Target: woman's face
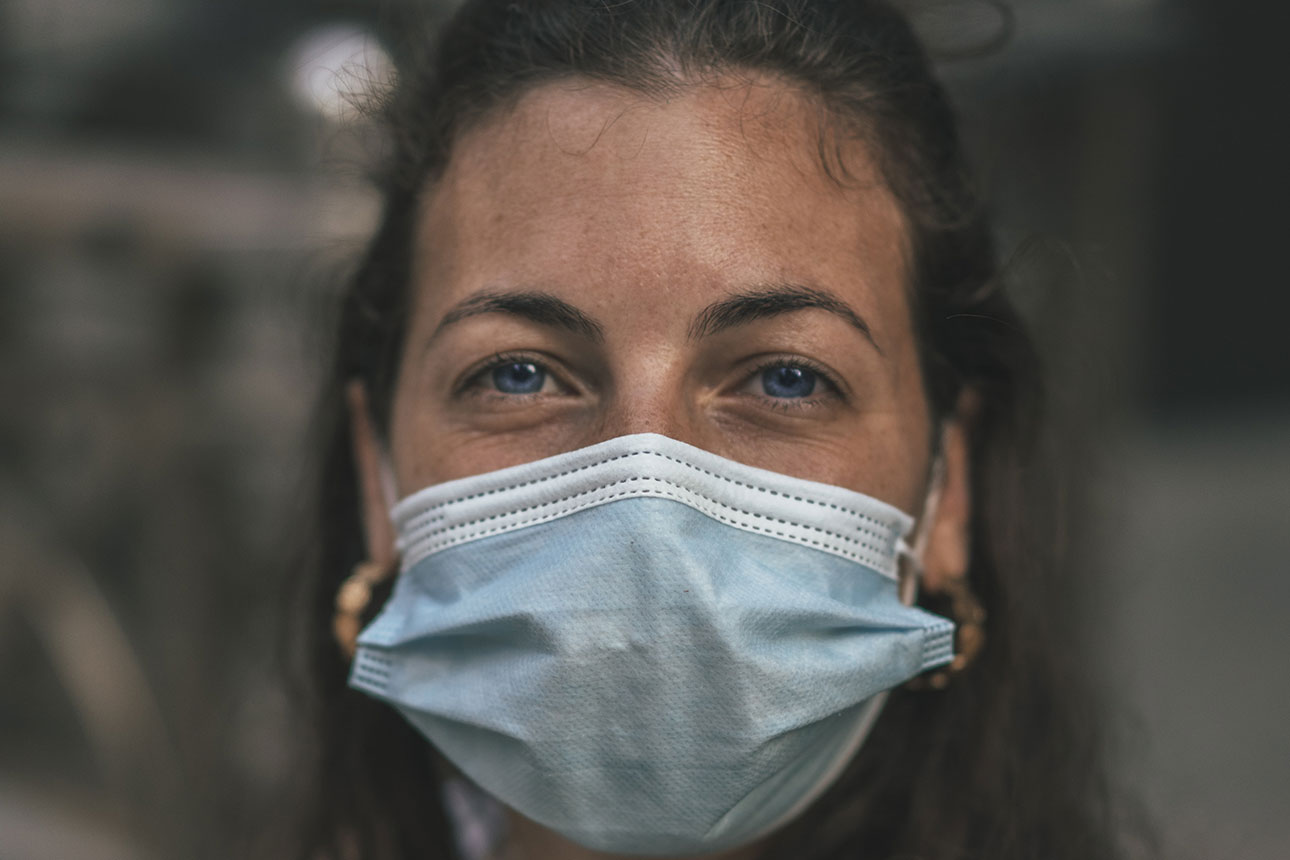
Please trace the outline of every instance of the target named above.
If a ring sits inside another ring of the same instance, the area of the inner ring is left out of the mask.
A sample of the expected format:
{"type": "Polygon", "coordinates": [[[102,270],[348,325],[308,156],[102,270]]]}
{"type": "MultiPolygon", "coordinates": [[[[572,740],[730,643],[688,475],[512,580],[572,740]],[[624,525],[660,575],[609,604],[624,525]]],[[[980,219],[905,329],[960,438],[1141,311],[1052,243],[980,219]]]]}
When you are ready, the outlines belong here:
{"type": "Polygon", "coordinates": [[[899,206],[858,143],[844,153],[856,180],[843,189],[824,173],[819,159],[817,111],[792,91],[776,84],[700,86],[664,103],[605,84],[571,82],[546,85],[463,136],[443,177],[425,197],[414,260],[413,307],[393,407],[390,444],[399,492],[548,456],[628,433],[658,432],[744,463],[863,492],[915,511],[925,491],[930,430],[907,299],[908,237],[899,206]]]}
{"type": "MultiPolygon", "coordinates": [[[[926,496],[931,432],[908,300],[909,238],[900,208],[861,143],[848,143],[842,155],[853,181],[839,186],[821,167],[818,110],[791,89],[774,83],[697,86],[663,103],[610,85],[571,80],[542,86],[463,135],[442,178],[424,196],[414,252],[412,308],[392,409],[389,445],[398,494],[641,432],[660,433],[743,463],[860,491],[917,515],[926,496]]],[[[924,585],[933,589],[966,569],[968,505],[965,444],[955,421],[944,432],[947,467],[936,522],[930,524],[924,585]]],[[[374,438],[361,407],[354,412],[370,554],[375,561],[392,563],[394,550],[374,438]]]]}
{"type": "MultiPolygon", "coordinates": [[[[664,103],[607,85],[568,81],[539,88],[461,137],[444,176],[425,194],[415,247],[412,310],[391,416],[389,446],[399,493],[584,447],[614,436],[657,432],[741,462],[866,493],[916,514],[927,491],[931,435],[907,296],[909,239],[900,209],[859,143],[843,153],[854,182],[840,187],[821,168],[817,111],[789,89],[774,84],[698,86],[664,103]]],[[[966,568],[966,455],[961,433],[953,423],[945,435],[946,477],[927,549],[925,588],[966,568]]],[[[380,488],[379,460],[360,388],[353,388],[355,426],[369,543],[375,561],[393,562],[393,541],[380,488]]]]}

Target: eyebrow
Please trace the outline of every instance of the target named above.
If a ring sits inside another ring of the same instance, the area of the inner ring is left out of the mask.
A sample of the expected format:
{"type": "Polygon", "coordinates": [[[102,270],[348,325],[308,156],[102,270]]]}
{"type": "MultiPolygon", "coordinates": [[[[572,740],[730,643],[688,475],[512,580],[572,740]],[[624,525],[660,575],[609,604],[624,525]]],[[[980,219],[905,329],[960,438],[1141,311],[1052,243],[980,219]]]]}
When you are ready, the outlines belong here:
{"type": "Polygon", "coordinates": [[[448,326],[474,316],[493,313],[502,313],[526,319],[539,324],[562,329],[598,343],[604,340],[604,332],[602,326],[572,305],[553,295],[538,291],[488,291],[468,297],[448,311],[439,323],[430,339],[434,339],[448,326]]]}
{"type": "Polygon", "coordinates": [[[723,331],[758,320],[804,309],[820,309],[838,316],[862,334],[882,356],[883,352],[877,343],[867,322],[851,307],[829,291],[823,289],[793,284],[775,284],[741,293],[711,304],[698,315],[688,331],[691,340],[714,335],[723,331]]]}

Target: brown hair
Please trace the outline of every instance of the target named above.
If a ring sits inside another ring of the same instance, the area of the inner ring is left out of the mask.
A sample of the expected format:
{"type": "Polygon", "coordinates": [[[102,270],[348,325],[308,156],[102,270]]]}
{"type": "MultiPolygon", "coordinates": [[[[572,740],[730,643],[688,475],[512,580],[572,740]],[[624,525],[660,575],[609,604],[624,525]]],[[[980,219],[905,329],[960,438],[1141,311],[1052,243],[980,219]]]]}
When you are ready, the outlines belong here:
{"type": "Polygon", "coordinates": [[[1093,723],[1074,670],[1058,660],[1046,589],[1053,572],[1054,528],[1038,462],[1040,367],[1025,326],[1001,289],[988,219],[968,178],[950,106],[906,20],[884,3],[859,0],[544,0],[468,0],[440,32],[432,50],[405,60],[383,115],[393,144],[379,179],[385,202],[382,221],[342,302],[335,361],[321,407],[324,434],[306,618],[317,754],[299,856],[384,860],[455,856],[428,744],[391,709],[345,687],[347,666],[331,637],[329,622],[336,588],[364,552],[343,387],[352,378],[366,382],[377,427],[385,431],[402,343],[418,196],[441,174],[463,129],[545,81],[585,77],[658,96],[723,73],[772,74],[814,96],[831,133],[820,135],[823,164],[845,182],[845,166],[822,142],[862,135],[875,153],[910,225],[914,265],[910,291],[932,416],[949,415],[963,390],[974,390],[979,403],[971,434],[975,523],[968,581],[988,611],[989,637],[980,659],[942,692],[895,690],[872,735],[837,785],[771,842],[770,856],[1021,860],[1117,856],[1093,723]]]}

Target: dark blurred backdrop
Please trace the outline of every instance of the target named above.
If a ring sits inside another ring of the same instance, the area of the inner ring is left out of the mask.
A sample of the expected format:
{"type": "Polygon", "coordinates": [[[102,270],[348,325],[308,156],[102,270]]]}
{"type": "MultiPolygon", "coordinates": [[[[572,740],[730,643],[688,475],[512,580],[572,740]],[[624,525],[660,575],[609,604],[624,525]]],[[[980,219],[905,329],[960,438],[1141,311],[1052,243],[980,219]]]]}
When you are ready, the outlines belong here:
{"type": "MultiPolygon", "coordinates": [[[[453,4],[428,0],[5,0],[0,3],[0,436],[0,859],[243,857],[246,833],[280,816],[294,726],[275,654],[284,571],[298,530],[303,449],[328,305],[376,213],[362,168],[378,143],[344,96],[378,84],[401,37],[398,9],[417,4],[439,17],[453,4]]],[[[1072,519],[1077,600],[1114,710],[1116,770],[1156,817],[1169,857],[1274,860],[1290,856],[1290,683],[1284,660],[1290,649],[1290,352],[1286,314],[1287,72],[1284,4],[1250,0],[1015,0],[1016,31],[1008,46],[984,58],[951,59],[988,40],[999,18],[984,2],[911,2],[962,110],[965,131],[996,208],[1017,294],[1042,334],[1055,376],[1055,407],[1070,473],[1082,478],[1072,519]]]]}

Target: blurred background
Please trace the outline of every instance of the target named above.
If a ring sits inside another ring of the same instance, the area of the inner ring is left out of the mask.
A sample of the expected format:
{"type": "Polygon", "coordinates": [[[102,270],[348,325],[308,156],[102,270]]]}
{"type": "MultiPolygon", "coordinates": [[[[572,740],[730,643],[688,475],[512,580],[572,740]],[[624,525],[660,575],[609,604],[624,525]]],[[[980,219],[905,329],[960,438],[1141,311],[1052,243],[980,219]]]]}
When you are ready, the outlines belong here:
{"type": "MultiPolygon", "coordinates": [[[[399,37],[396,8],[416,4],[437,19],[454,4],[441,0],[0,0],[0,557],[0,860],[243,857],[245,833],[278,815],[293,727],[275,653],[284,569],[297,533],[305,439],[329,304],[377,212],[363,169],[378,143],[345,97],[383,81],[399,37]]],[[[1116,772],[1154,815],[1169,857],[1279,860],[1290,855],[1290,633],[1290,357],[1285,272],[1287,169],[1285,11],[1267,0],[1014,0],[1015,32],[1008,46],[985,57],[966,57],[999,26],[985,3],[913,2],[963,115],[965,133],[996,207],[1019,298],[1041,332],[1055,373],[1055,409],[1085,502],[1072,527],[1081,576],[1074,589],[1114,711],[1116,772]]]]}

